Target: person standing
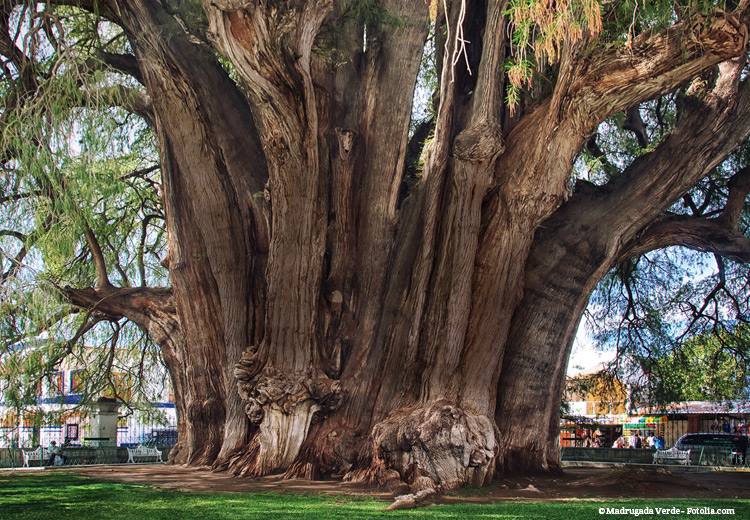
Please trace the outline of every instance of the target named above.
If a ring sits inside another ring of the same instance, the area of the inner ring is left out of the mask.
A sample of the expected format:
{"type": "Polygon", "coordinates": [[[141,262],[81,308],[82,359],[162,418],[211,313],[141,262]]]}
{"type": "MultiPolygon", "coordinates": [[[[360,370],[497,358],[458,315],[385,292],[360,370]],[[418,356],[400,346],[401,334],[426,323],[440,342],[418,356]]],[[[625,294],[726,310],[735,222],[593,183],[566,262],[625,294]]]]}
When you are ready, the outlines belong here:
{"type": "Polygon", "coordinates": [[[629,444],[629,448],[634,449],[638,449],[642,448],[642,441],[640,437],[638,430],[634,430],[628,440],[629,444]]]}

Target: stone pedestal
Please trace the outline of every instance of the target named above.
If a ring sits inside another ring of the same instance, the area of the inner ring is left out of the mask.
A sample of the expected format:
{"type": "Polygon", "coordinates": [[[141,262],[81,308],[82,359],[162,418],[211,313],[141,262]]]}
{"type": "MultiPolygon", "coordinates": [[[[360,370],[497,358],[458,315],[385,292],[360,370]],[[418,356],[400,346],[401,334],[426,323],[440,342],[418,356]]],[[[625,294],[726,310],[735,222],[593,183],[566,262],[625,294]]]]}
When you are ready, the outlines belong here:
{"type": "Polygon", "coordinates": [[[91,426],[91,433],[89,439],[90,446],[97,447],[115,447],[117,444],[117,434],[118,414],[119,404],[115,401],[109,401],[102,400],[92,403],[91,426]]]}

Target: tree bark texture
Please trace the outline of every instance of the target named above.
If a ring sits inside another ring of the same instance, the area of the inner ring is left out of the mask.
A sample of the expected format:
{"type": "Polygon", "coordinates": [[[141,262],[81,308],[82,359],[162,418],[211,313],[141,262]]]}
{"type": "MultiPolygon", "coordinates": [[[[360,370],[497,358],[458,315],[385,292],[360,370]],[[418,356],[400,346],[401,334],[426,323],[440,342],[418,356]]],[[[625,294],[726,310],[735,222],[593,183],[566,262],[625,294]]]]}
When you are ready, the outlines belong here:
{"type": "Polygon", "coordinates": [[[151,333],[164,351],[179,403],[180,443],[175,462],[205,464],[247,475],[345,476],[405,489],[452,488],[468,483],[482,485],[500,471],[557,469],[558,412],[567,361],[579,318],[596,283],[615,262],[644,249],[680,243],[711,250],[734,238],[737,255],[745,255],[743,238],[723,224],[727,240],[698,240],[701,230],[667,220],[666,209],[748,135],[747,88],[725,64],[712,92],[691,98],[673,135],[608,185],[570,194],[569,184],[574,158],[602,120],[682,85],[728,60],[745,55],[748,12],[718,13],[706,23],[683,21],[664,31],[639,35],[628,48],[608,47],[586,39],[565,45],[551,94],[510,114],[504,102],[504,63],[510,52],[505,1],[481,0],[454,1],[434,32],[446,35],[434,136],[426,151],[420,183],[400,202],[415,84],[431,20],[426,2],[382,0],[380,21],[357,19],[349,3],[337,0],[201,1],[206,39],[196,38],[178,15],[184,2],[103,0],[102,13],[126,30],[137,64],[138,76],[151,100],[161,160],[169,239],[168,266],[173,286],[156,318],[128,302],[126,289],[71,290],[69,296],[77,304],[128,317],[151,333]],[[105,309],[94,295],[108,290],[121,307],[105,309]],[[217,63],[219,53],[231,63],[231,75],[217,63]],[[456,38],[459,26],[469,46],[464,51],[456,38]]]}

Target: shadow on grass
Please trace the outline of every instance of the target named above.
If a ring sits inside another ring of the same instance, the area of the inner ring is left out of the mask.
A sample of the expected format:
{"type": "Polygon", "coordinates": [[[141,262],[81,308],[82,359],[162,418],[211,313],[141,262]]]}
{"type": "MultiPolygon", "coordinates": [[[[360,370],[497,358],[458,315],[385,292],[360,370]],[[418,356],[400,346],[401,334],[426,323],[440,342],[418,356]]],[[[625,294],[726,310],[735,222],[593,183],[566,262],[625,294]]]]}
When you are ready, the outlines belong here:
{"type": "MultiPolygon", "coordinates": [[[[114,520],[167,519],[194,520],[277,520],[281,519],[306,520],[401,518],[447,519],[540,519],[635,518],[634,513],[616,514],[599,514],[599,508],[686,508],[733,509],[735,513],[725,515],[736,518],[750,518],[750,500],[683,499],[651,500],[618,499],[603,501],[588,500],[503,502],[492,504],[452,504],[434,505],[415,510],[386,512],[387,503],[367,497],[322,495],[295,493],[195,493],[155,489],[149,486],[100,481],[68,473],[16,474],[0,475],[0,519],[87,520],[91,519],[114,520]]],[[[691,519],[716,518],[716,513],[688,515],[691,519]]]]}

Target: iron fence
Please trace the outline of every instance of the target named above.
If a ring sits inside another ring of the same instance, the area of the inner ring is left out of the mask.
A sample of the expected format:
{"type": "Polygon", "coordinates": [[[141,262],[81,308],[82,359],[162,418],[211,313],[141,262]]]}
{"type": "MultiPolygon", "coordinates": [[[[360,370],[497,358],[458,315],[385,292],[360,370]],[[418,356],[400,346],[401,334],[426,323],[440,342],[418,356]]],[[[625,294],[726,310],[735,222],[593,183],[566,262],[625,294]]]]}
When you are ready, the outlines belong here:
{"type": "MultiPolygon", "coordinates": [[[[24,463],[23,451],[30,452],[41,446],[48,450],[54,441],[62,450],[65,455],[65,465],[104,464],[126,463],[128,459],[127,448],[142,445],[159,448],[165,461],[171,448],[177,441],[177,431],[176,424],[132,424],[117,427],[116,439],[92,436],[92,430],[90,425],[73,424],[31,427],[18,426],[0,428],[0,468],[9,468],[22,467],[24,463]]],[[[45,460],[34,460],[32,465],[39,466],[50,465],[45,453],[45,460]]]]}

